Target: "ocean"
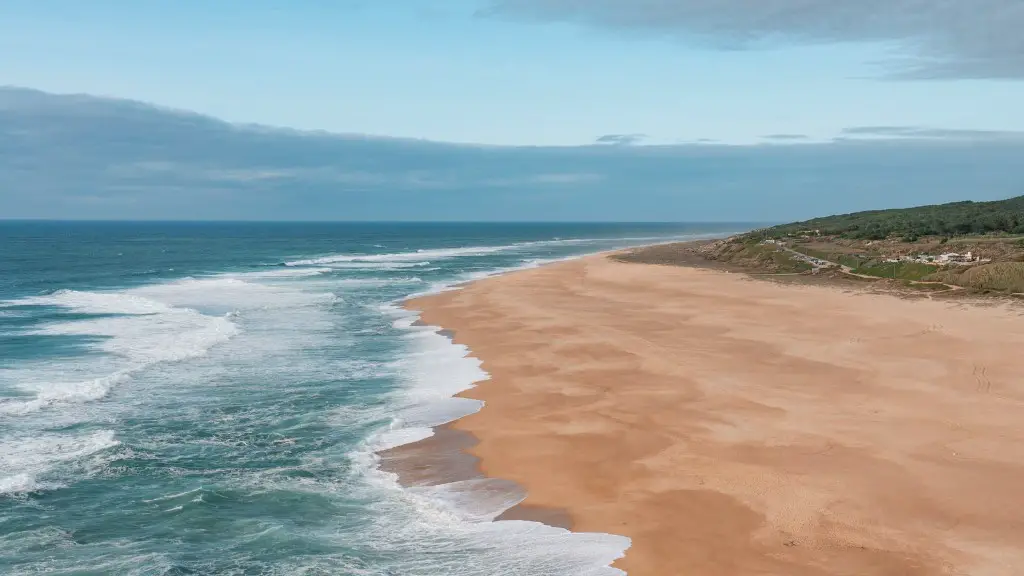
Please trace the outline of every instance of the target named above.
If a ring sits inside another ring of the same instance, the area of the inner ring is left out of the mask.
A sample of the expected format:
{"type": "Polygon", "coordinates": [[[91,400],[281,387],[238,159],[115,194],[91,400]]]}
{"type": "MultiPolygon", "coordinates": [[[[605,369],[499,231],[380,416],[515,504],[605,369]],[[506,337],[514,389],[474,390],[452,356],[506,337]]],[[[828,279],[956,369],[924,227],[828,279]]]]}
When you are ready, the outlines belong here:
{"type": "Polygon", "coordinates": [[[273,575],[475,576],[479,575],[572,576],[617,574],[608,565],[630,545],[622,536],[576,533],[529,522],[490,522],[523,497],[501,484],[406,489],[377,467],[376,451],[429,437],[431,428],[479,409],[479,403],[451,397],[487,377],[470,353],[399,307],[404,297],[450,289],[467,280],[613,248],[721,234],[742,228],[726,225],[525,224],[129,223],[0,222],[0,574],[273,575]]]}

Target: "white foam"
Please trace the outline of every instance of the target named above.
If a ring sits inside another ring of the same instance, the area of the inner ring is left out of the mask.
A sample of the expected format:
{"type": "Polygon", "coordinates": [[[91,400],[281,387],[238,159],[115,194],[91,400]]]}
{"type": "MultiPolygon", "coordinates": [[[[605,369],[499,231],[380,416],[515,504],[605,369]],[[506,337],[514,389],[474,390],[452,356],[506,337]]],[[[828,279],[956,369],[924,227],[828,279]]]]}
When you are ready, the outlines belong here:
{"type": "Polygon", "coordinates": [[[273,279],[276,278],[299,278],[317,276],[332,272],[334,268],[319,267],[321,268],[301,268],[286,267],[265,271],[244,273],[245,277],[256,279],[267,278],[273,279]]]}
{"type": "MultiPolygon", "coordinates": [[[[305,292],[283,277],[278,284],[247,282],[244,275],[222,275],[206,278],[189,278],[114,292],[97,292],[62,290],[49,295],[30,297],[7,303],[26,306],[54,306],[93,317],[50,322],[27,333],[35,335],[96,337],[85,346],[101,354],[35,365],[27,364],[6,374],[4,380],[12,380],[15,387],[31,397],[27,399],[14,398],[0,402],[0,414],[23,416],[57,404],[92,402],[105,397],[115,386],[129,381],[133,375],[155,364],[188,360],[206,355],[213,347],[225,343],[239,333],[238,313],[265,314],[278,310],[288,315],[278,317],[293,322],[300,320],[300,309],[328,304],[337,300],[334,294],[305,292]]],[[[302,330],[316,329],[319,316],[303,317],[302,330]]],[[[274,283],[275,278],[256,273],[258,278],[274,283]]]]}
{"type": "Polygon", "coordinates": [[[424,440],[433,436],[433,432],[431,428],[427,427],[407,427],[399,420],[395,420],[387,431],[383,431],[374,436],[371,443],[371,450],[375,452],[383,451],[424,440]]]}
{"type": "Polygon", "coordinates": [[[412,276],[406,277],[382,278],[349,278],[332,281],[332,286],[343,287],[361,287],[363,288],[387,286],[401,284],[416,284],[424,282],[421,278],[412,276]]]}
{"type": "MultiPolygon", "coordinates": [[[[378,324],[349,326],[340,313],[323,313],[336,297],[311,291],[336,290],[346,298],[335,310],[346,313],[349,303],[363,304],[360,287],[419,281],[399,278],[344,278],[344,270],[410,270],[417,275],[431,261],[519,250],[528,244],[507,246],[398,253],[365,260],[365,256],[341,255],[342,261],[296,264],[288,268],[188,279],[117,292],[62,295],[66,303],[42,302],[84,312],[106,307],[115,318],[68,319],[43,326],[39,333],[95,335],[103,339],[90,344],[93,354],[35,366],[46,380],[19,370],[18,374],[36,379],[35,400],[53,399],[49,405],[87,403],[110,390],[104,377],[126,394],[135,391],[134,403],[160,401],[168,382],[182,383],[181,398],[194,396],[197,390],[220,385],[233,394],[239,386],[263,386],[277,374],[293,370],[303,376],[323,365],[325,380],[347,371],[322,351],[326,342],[337,352],[342,339],[361,332],[386,336],[389,331],[378,324]],[[182,341],[166,340],[162,348],[190,348],[210,357],[142,372],[121,372],[127,367],[173,356],[122,321],[145,323],[168,339],[175,324],[192,335],[182,341]],[[238,335],[206,346],[198,338],[209,322],[226,322],[238,335]],[[247,369],[261,377],[240,383],[237,370],[247,369]],[[209,377],[229,370],[231,378],[209,377]],[[330,331],[330,340],[319,341],[325,331],[330,331]],[[198,347],[183,346],[194,337],[198,347]],[[83,305],[85,297],[102,300],[83,305]]],[[[395,562],[386,570],[364,566],[367,574],[490,576],[494,574],[529,574],[533,576],[602,576],[622,573],[608,567],[629,545],[628,538],[599,534],[578,534],[529,522],[489,522],[499,513],[523,499],[515,485],[488,479],[406,491],[375,469],[373,451],[417,441],[432,435],[431,427],[477,411],[483,403],[451,396],[489,377],[464,346],[455,346],[432,327],[412,325],[418,317],[392,305],[388,312],[403,331],[408,354],[396,362],[353,366],[353,377],[397,373],[406,386],[393,397],[401,409],[396,419],[352,458],[363,458],[358,480],[336,463],[341,448],[325,448],[315,456],[324,464],[307,463],[264,473],[239,473],[236,481],[323,493],[335,490],[347,499],[353,491],[367,488],[366,501],[379,501],[380,509],[367,521],[374,525],[364,532],[334,534],[346,549],[381,551],[382,562],[395,562]],[[296,475],[294,470],[322,466],[326,474],[296,475]],[[440,551],[440,555],[424,555],[423,550],[440,551]]],[[[0,475],[0,485],[25,492],[74,481],[72,464],[85,459],[90,465],[126,454],[124,448],[93,456],[89,454],[49,463],[29,458],[25,467],[0,475]]],[[[341,406],[326,417],[327,422],[345,426],[374,426],[393,414],[389,406],[381,403],[358,410],[341,406]]],[[[188,483],[165,491],[169,496],[154,498],[154,510],[188,509],[188,483]]],[[[442,286],[545,263],[541,260],[525,260],[515,267],[494,271],[469,272],[442,286]]],[[[294,559],[297,566],[324,560],[325,572],[356,573],[330,563],[328,554],[294,559]]],[[[111,402],[81,405],[82,411],[127,404],[119,393],[111,402]]],[[[47,452],[53,444],[24,442],[27,452],[47,452]]],[[[48,413],[18,420],[18,424],[44,422],[56,414],[48,413]]],[[[131,439],[140,452],[154,439],[131,439]]],[[[571,244],[590,241],[557,239],[543,242],[571,244]]],[[[267,573],[291,573],[279,563],[267,573]]]]}
{"type": "Polygon", "coordinates": [[[98,400],[106,396],[114,386],[128,381],[133,374],[156,363],[181,361],[205,355],[211,348],[237,335],[238,329],[228,316],[210,316],[191,308],[176,306],[174,301],[161,301],[154,297],[170,285],[157,287],[115,292],[96,292],[61,290],[49,295],[24,298],[13,303],[29,306],[53,306],[91,317],[53,321],[25,333],[30,335],[59,337],[66,336],[92,337],[84,346],[95,353],[87,356],[24,365],[5,374],[5,378],[13,381],[16,388],[33,397],[25,400],[10,399],[0,404],[0,414],[25,415],[59,403],[80,403],[98,400]]]}
{"type": "MultiPolygon", "coordinates": [[[[395,491],[432,530],[444,529],[479,544],[475,547],[485,551],[479,565],[488,569],[478,571],[460,566],[455,574],[492,574],[513,569],[524,574],[551,576],[608,576],[625,574],[610,565],[622,556],[631,544],[629,538],[608,534],[579,534],[531,522],[491,522],[502,513],[521,502],[525,496],[515,484],[499,479],[481,479],[430,487],[400,488],[395,477],[377,470],[377,485],[395,491]]],[[[393,326],[404,331],[408,348],[406,354],[394,364],[407,386],[395,398],[401,408],[389,427],[368,441],[366,450],[377,451],[419,441],[432,435],[432,428],[476,412],[483,408],[483,402],[454,396],[490,378],[466,346],[455,344],[436,327],[419,324],[419,315],[390,302],[380,307],[381,312],[393,318],[393,326]]],[[[424,294],[459,288],[466,282],[511,271],[540,266],[556,259],[529,259],[514,267],[490,271],[468,272],[452,281],[434,284],[424,294]]],[[[354,462],[376,462],[372,454],[352,454],[354,462]]],[[[403,537],[418,538],[413,533],[403,537]]]]}
{"type": "Polygon", "coordinates": [[[157,314],[169,311],[170,307],[165,304],[148,299],[121,292],[93,292],[70,290],[59,290],[49,295],[29,297],[14,301],[8,301],[8,305],[45,306],[54,306],[66,308],[72,311],[88,314],[144,315],[157,314]]]}
{"type": "Polygon", "coordinates": [[[39,489],[43,485],[38,482],[38,478],[51,472],[61,465],[78,461],[84,458],[120,444],[114,437],[114,432],[110,430],[103,430],[90,434],[76,436],[72,435],[45,433],[28,436],[7,437],[0,440],[0,494],[22,493],[39,489]]]}
{"type": "Polygon", "coordinates": [[[421,249],[416,251],[380,254],[339,254],[310,259],[298,260],[284,263],[287,266],[303,266],[345,263],[407,263],[433,259],[445,259],[458,257],[487,255],[511,248],[514,246],[482,246],[478,247],[467,247],[432,249],[421,249]]]}
{"type": "Polygon", "coordinates": [[[81,403],[99,400],[106,396],[114,385],[125,382],[131,378],[127,372],[121,372],[76,383],[30,383],[21,387],[36,387],[36,396],[30,400],[19,400],[9,399],[0,403],[0,414],[15,415],[25,415],[42,409],[56,403],[81,403]]]}
{"type": "Polygon", "coordinates": [[[380,306],[381,312],[394,318],[393,325],[404,332],[403,337],[407,344],[407,351],[392,365],[398,376],[406,384],[394,397],[398,410],[389,427],[370,440],[369,449],[377,451],[419,441],[431,436],[433,427],[448,423],[478,411],[483,407],[484,402],[455,396],[491,377],[481,367],[481,361],[471,356],[467,346],[453,344],[449,338],[440,334],[438,327],[417,324],[419,314],[400,308],[393,303],[380,306]]]}
{"type": "Polygon", "coordinates": [[[123,370],[134,370],[158,362],[178,361],[203,355],[213,346],[225,341],[237,333],[237,328],[228,317],[213,317],[204,315],[192,309],[165,307],[161,313],[106,317],[57,323],[35,330],[35,335],[66,336],[97,336],[106,337],[90,346],[94,348],[125,359],[127,365],[123,370]]]}
{"type": "Polygon", "coordinates": [[[497,253],[522,251],[540,247],[594,244],[625,246],[655,241],[670,242],[722,236],[722,232],[712,234],[688,234],[664,236],[589,238],[555,238],[548,240],[518,242],[513,244],[494,246],[473,246],[416,250],[412,251],[378,254],[337,254],[285,262],[285,266],[293,267],[314,266],[328,266],[340,268],[394,269],[429,265],[430,261],[420,261],[424,259],[437,260],[465,257],[483,256],[497,253]]]}
{"type": "Polygon", "coordinates": [[[0,495],[9,494],[19,494],[37,491],[41,488],[32,475],[25,473],[18,473],[10,476],[0,477],[0,495]]]}
{"type": "MultiPolygon", "coordinates": [[[[440,486],[403,488],[396,483],[394,475],[377,472],[368,474],[373,524],[358,535],[360,541],[381,550],[396,551],[390,573],[423,576],[448,573],[454,576],[490,576],[494,574],[520,574],[534,576],[624,576],[623,572],[610,566],[623,555],[630,545],[629,538],[610,534],[578,533],[533,522],[519,521],[492,522],[501,513],[522,501],[524,496],[521,490],[511,482],[486,478],[452,483],[440,486]],[[473,562],[465,562],[461,550],[473,550],[473,562]],[[425,562],[421,550],[435,551],[425,562]]],[[[354,464],[366,463],[359,454],[353,456],[354,464]]]]}
{"type": "Polygon", "coordinates": [[[153,503],[176,499],[186,496],[190,496],[197,493],[202,492],[203,488],[199,487],[191,490],[162,496],[155,498],[141,500],[145,503],[153,503]]]}
{"type": "Polygon", "coordinates": [[[471,522],[491,522],[509,509],[523,502],[526,496],[522,489],[513,482],[492,478],[480,478],[454,482],[437,486],[422,486],[408,488],[413,492],[435,500],[465,520],[471,522]]]}
{"type": "Polygon", "coordinates": [[[558,258],[536,258],[523,260],[517,265],[502,268],[465,272],[455,278],[431,283],[427,289],[410,295],[405,299],[411,299],[460,289],[472,282],[513,272],[540,267],[547,264],[578,259],[590,254],[580,254],[558,258]]]}
{"type": "Polygon", "coordinates": [[[336,300],[334,294],[308,292],[298,289],[292,282],[266,283],[247,281],[247,275],[232,275],[228,274],[204,278],[186,278],[172,282],[145,286],[132,290],[131,294],[167,303],[174,306],[194,308],[207,313],[222,314],[234,311],[279,309],[321,305],[336,300]]]}
{"type": "Polygon", "coordinates": [[[428,261],[420,262],[334,262],[330,263],[330,269],[335,270],[335,269],[372,270],[388,271],[389,270],[402,270],[416,268],[420,268],[432,264],[428,261]]]}

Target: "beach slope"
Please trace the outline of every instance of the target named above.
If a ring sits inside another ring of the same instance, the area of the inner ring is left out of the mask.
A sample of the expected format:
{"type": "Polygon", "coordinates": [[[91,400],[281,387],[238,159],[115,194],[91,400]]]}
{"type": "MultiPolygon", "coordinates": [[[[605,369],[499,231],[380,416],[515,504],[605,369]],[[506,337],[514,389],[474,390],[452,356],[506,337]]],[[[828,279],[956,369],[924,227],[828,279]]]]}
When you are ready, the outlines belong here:
{"type": "Polygon", "coordinates": [[[632,538],[632,546],[618,565],[632,576],[719,575],[1012,575],[1024,572],[1024,511],[1019,506],[1024,473],[1024,319],[1008,306],[973,306],[844,291],[833,287],[784,285],[714,270],[623,263],[596,256],[475,282],[463,289],[408,301],[426,323],[452,331],[455,341],[469,346],[493,378],[465,395],[485,401],[484,409],[450,426],[477,437],[468,448],[486,475],[514,481],[527,490],[527,510],[564,509],[574,531],[618,533],[632,538]]]}

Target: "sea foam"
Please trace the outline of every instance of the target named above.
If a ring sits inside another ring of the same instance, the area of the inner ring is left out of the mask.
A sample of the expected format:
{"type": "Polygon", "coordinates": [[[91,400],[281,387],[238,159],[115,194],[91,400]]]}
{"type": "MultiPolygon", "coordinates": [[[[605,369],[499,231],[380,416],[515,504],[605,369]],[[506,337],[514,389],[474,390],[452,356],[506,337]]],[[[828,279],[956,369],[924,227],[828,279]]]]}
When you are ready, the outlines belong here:
{"type": "Polygon", "coordinates": [[[624,243],[632,243],[649,242],[653,240],[674,241],[699,238],[707,235],[686,234],[676,236],[609,238],[574,238],[516,242],[511,244],[491,246],[472,246],[445,248],[421,249],[412,251],[376,254],[337,254],[285,262],[284,266],[316,266],[329,265],[334,266],[369,267],[375,264],[384,270],[390,266],[397,267],[404,264],[415,266],[426,265],[430,262],[418,262],[422,260],[442,260],[456,258],[485,256],[505,252],[525,251],[538,248],[594,244],[599,245],[603,244],[620,246],[624,243]]]}
{"type": "Polygon", "coordinates": [[[429,438],[435,426],[480,410],[482,402],[454,396],[489,377],[467,347],[456,344],[393,303],[417,290],[432,293],[505,271],[537,266],[564,255],[613,247],[618,240],[558,238],[511,244],[500,236],[483,234],[477,247],[407,249],[405,240],[336,243],[338,254],[324,254],[323,241],[294,245],[295,255],[225,251],[221,261],[209,257],[225,247],[209,244],[210,253],[190,263],[187,253],[148,267],[189,269],[195,277],[137,285],[149,276],[125,278],[133,286],[112,290],[81,290],[63,280],[51,284],[78,289],[0,303],[0,311],[18,342],[18,358],[0,373],[0,394],[8,394],[4,408],[20,407],[20,413],[0,413],[0,450],[5,456],[0,489],[23,509],[48,500],[69,503],[54,512],[49,524],[73,534],[39,530],[31,509],[23,516],[20,532],[0,536],[2,550],[20,550],[13,574],[81,570],[117,574],[188,571],[202,573],[241,572],[287,575],[311,573],[422,576],[450,575],[601,576],[622,573],[609,567],[631,545],[627,538],[606,534],[581,534],[532,522],[491,521],[526,497],[521,487],[501,478],[476,478],[435,486],[403,487],[377,466],[377,451],[429,438]],[[219,530],[182,548],[176,533],[207,525],[214,518],[219,530]],[[72,532],[83,523],[101,528],[110,536],[78,542],[72,532]],[[246,271],[200,275],[207,266],[246,271]],[[60,495],[38,498],[38,492],[60,489],[60,495]]]}
{"type": "MultiPolygon", "coordinates": [[[[396,478],[375,468],[375,459],[365,454],[354,454],[353,459],[364,464],[373,483],[413,510],[419,522],[426,522],[423,531],[429,534],[443,534],[446,541],[465,541],[479,551],[482,557],[478,569],[468,566],[452,566],[447,573],[468,576],[499,573],[518,573],[546,576],[607,576],[624,574],[610,565],[630,546],[629,538],[608,534],[581,534],[532,522],[513,521],[493,522],[500,514],[523,501],[526,495],[518,485],[503,479],[485,478],[461,481],[436,486],[400,487],[396,478]]],[[[395,365],[406,385],[396,396],[398,411],[388,427],[369,440],[366,449],[372,453],[429,438],[434,427],[479,411],[485,403],[454,396],[491,378],[466,346],[455,344],[436,327],[418,323],[419,315],[391,303],[381,307],[383,313],[394,318],[393,325],[404,333],[408,351],[395,365]]],[[[431,535],[392,534],[387,539],[421,541],[422,546],[434,546],[431,535]]],[[[541,261],[529,261],[516,268],[537,266],[541,261]]],[[[454,288],[450,285],[434,286],[432,292],[454,288]]],[[[459,280],[466,281],[474,278],[463,276],[459,280]]],[[[400,514],[396,509],[388,514],[400,514]]]]}
{"type": "Polygon", "coordinates": [[[13,303],[20,306],[54,306],[75,314],[72,319],[51,321],[30,331],[30,335],[49,337],[88,337],[86,348],[100,354],[37,365],[14,371],[8,376],[23,393],[31,395],[31,399],[8,399],[0,404],[0,414],[24,415],[57,403],[82,403],[101,399],[117,384],[127,382],[133,374],[155,363],[179,361],[203,355],[212,347],[229,339],[238,332],[236,325],[227,316],[208,316],[190,308],[184,308],[133,292],[96,292],[61,290],[49,295],[24,298],[13,303]]]}
{"type": "Polygon", "coordinates": [[[375,254],[340,254],[286,262],[285,266],[302,266],[333,265],[349,263],[361,264],[380,263],[392,264],[397,263],[415,263],[415,265],[422,265],[429,264],[429,260],[442,259],[470,256],[481,256],[495,253],[510,248],[506,246],[489,246],[487,247],[463,247],[455,248],[423,249],[406,252],[375,254]]]}
{"type": "Polygon", "coordinates": [[[114,436],[114,432],[109,429],[88,434],[79,435],[47,433],[6,438],[0,445],[0,494],[14,494],[35,491],[45,487],[53,487],[53,482],[42,484],[36,479],[41,475],[55,471],[54,469],[116,446],[120,443],[114,436]]]}

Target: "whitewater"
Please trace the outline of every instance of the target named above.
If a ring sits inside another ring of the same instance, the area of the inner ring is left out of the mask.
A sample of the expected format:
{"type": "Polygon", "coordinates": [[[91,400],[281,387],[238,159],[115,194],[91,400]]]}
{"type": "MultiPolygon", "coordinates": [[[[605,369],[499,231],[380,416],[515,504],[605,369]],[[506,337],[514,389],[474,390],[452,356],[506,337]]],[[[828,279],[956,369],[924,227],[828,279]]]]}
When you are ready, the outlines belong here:
{"type": "Polygon", "coordinates": [[[495,478],[428,488],[404,488],[378,468],[378,451],[429,437],[433,427],[481,409],[480,403],[453,396],[488,379],[466,347],[458,346],[399,306],[409,296],[453,289],[472,279],[624,246],[721,234],[727,227],[673,225],[123,224],[1,223],[0,236],[0,574],[182,574],[521,575],[596,576],[620,573],[609,566],[630,546],[626,538],[608,534],[579,534],[530,522],[491,521],[525,496],[514,485],[495,478]]]}

